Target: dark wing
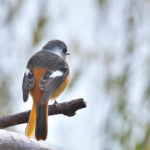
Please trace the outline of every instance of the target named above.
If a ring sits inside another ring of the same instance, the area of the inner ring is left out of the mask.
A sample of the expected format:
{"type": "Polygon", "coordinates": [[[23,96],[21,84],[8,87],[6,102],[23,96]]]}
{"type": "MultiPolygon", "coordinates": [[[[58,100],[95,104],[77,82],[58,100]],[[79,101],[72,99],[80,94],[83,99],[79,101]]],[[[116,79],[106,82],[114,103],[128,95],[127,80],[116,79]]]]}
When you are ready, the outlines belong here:
{"type": "Polygon", "coordinates": [[[43,96],[41,102],[43,104],[48,100],[55,91],[63,82],[66,78],[69,72],[69,70],[65,65],[63,68],[62,66],[59,70],[51,71],[47,71],[42,78],[39,85],[40,88],[43,92],[43,96]],[[55,74],[56,72],[55,76],[53,76],[55,71],[55,74]]]}
{"type": "Polygon", "coordinates": [[[23,99],[25,103],[28,99],[29,94],[29,90],[30,90],[34,87],[35,83],[34,73],[31,71],[27,74],[25,73],[24,75],[22,87],[23,93],[23,99]]]}

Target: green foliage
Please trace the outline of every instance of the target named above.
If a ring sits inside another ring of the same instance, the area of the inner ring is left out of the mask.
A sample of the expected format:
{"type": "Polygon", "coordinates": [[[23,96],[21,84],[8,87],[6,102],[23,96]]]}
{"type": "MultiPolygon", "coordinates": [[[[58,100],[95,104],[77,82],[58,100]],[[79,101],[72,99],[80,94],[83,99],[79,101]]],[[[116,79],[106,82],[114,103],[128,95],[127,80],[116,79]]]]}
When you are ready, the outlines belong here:
{"type": "Polygon", "coordinates": [[[98,2],[100,6],[104,5],[104,3],[108,0],[98,0],[98,2]]]}
{"type": "Polygon", "coordinates": [[[136,144],[135,149],[136,150],[150,150],[150,142],[149,144],[150,136],[150,124],[148,124],[148,127],[147,127],[145,136],[143,140],[143,141],[140,142],[136,144]]]}

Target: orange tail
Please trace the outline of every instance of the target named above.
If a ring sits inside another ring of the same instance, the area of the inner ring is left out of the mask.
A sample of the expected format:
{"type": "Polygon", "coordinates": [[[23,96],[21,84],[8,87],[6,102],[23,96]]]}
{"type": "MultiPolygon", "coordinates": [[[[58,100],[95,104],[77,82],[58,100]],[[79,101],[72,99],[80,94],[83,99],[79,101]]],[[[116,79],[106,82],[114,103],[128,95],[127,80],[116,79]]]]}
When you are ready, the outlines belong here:
{"type": "Polygon", "coordinates": [[[37,105],[37,118],[36,123],[35,136],[37,140],[45,140],[47,138],[48,126],[48,102],[47,102],[43,105],[37,105]]]}
{"type": "Polygon", "coordinates": [[[36,105],[37,105],[34,101],[33,103],[32,109],[30,115],[30,116],[26,129],[25,133],[27,137],[28,136],[30,138],[32,138],[34,136],[36,124],[36,120],[37,116],[36,118],[37,110],[36,111],[37,107],[36,105]]]}

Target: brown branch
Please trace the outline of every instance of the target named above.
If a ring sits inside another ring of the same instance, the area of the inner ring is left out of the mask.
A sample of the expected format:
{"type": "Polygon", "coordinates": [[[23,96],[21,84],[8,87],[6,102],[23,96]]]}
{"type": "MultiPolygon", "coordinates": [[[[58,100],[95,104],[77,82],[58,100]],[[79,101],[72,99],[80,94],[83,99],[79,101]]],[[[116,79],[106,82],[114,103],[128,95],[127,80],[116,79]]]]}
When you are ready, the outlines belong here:
{"type": "MultiPolygon", "coordinates": [[[[60,103],[53,105],[49,105],[49,108],[48,115],[53,115],[62,114],[70,117],[75,115],[75,113],[78,109],[85,108],[86,106],[86,104],[82,98],[78,98],[80,99],[76,99],[68,102],[60,103]]],[[[0,129],[16,125],[20,124],[27,123],[29,118],[30,112],[31,111],[27,111],[23,112],[7,116],[4,116],[0,117],[0,129]]]]}

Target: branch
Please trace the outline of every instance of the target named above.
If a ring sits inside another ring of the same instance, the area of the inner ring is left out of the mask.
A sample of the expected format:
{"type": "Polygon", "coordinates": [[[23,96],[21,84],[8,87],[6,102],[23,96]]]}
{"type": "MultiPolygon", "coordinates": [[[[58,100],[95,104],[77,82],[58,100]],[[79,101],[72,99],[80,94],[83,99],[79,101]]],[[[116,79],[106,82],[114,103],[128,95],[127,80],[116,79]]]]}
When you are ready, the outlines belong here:
{"type": "MultiPolygon", "coordinates": [[[[85,101],[81,98],[73,100],[72,101],[66,102],[50,105],[49,106],[48,115],[53,115],[62,114],[70,117],[75,115],[75,114],[78,109],[85,108],[86,106],[86,105],[85,101]]],[[[30,112],[31,111],[27,111],[23,112],[11,115],[5,116],[0,117],[0,129],[16,125],[20,124],[27,123],[29,118],[30,112]]]]}
{"type": "Polygon", "coordinates": [[[43,143],[37,142],[34,140],[30,139],[25,136],[15,133],[10,131],[0,130],[0,149],[3,150],[32,150],[30,149],[35,150],[52,150],[45,145],[43,143]]]}

